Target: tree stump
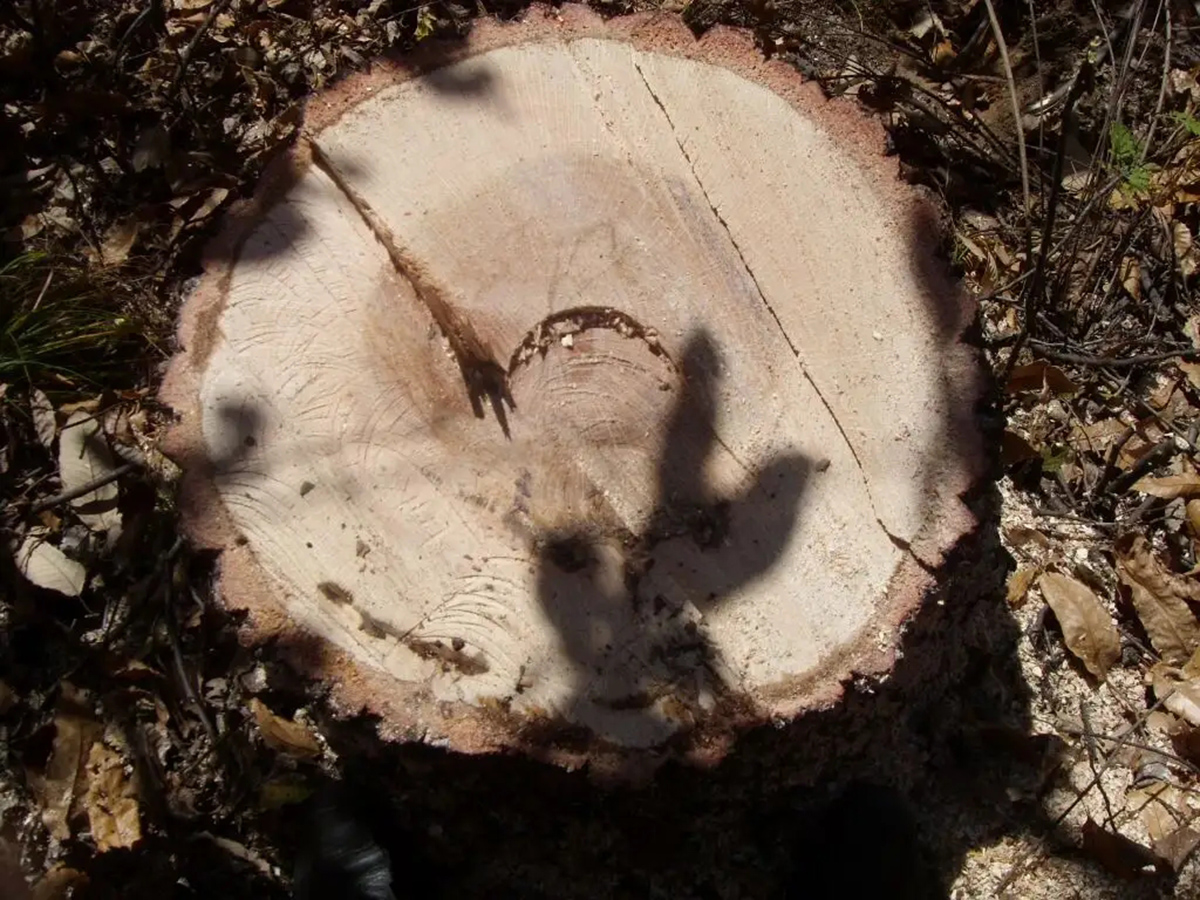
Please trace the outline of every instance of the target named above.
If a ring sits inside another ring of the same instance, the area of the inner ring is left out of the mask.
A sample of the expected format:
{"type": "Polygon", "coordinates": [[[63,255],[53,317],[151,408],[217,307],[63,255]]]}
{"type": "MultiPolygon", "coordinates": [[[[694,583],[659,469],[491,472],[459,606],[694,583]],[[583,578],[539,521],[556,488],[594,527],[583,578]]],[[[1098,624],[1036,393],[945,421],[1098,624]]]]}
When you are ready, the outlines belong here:
{"type": "Polygon", "coordinates": [[[531,8],[520,24],[478,23],[468,42],[377,65],[311,100],[300,140],[213,244],[202,280],[187,301],[164,397],[181,415],[169,445],[186,470],[182,499],[186,525],[197,542],[221,550],[220,585],[227,604],[249,609],[249,639],[280,639],[346,712],[373,711],[387,737],[438,742],[469,753],[511,747],[565,759],[666,747],[694,758],[717,758],[738,728],[834,704],[849,677],[887,675],[904,622],[920,604],[946,551],[974,525],[959,499],[981,468],[971,411],[980,384],[973,355],[958,342],[966,306],[934,260],[935,217],[884,156],[884,135],[849,103],[828,102],[784,63],[764,61],[747,35],[719,28],[698,41],[674,18],[654,14],[603,21],[581,8],[531,8]]]}

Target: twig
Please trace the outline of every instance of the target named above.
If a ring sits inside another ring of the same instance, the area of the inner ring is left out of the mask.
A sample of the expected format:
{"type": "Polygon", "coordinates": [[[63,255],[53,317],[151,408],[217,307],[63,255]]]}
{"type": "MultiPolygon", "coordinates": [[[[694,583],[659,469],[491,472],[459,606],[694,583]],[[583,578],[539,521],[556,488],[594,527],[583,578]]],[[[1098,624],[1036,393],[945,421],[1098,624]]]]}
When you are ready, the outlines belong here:
{"type": "MultiPolygon", "coordinates": [[[[1037,15],[1034,0],[1027,0],[1036,70],[1038,96],[1041,97],[1044,93],[1044,87],[1042,61],[1040,54],[1040,43],[1037,28],[1037,15]]],[[[1045,125],[1043,116],[1038,116],[1038,145],[1039,153],[1045,153],[1045,125]]],[[[1044,168],[1038,165],[1039,183],[1039,192],[1045,194],[1045,181],[1044,168]]]]}
{"type": "Polygon", "coordinates": [[[1116,831],[1115,819],[1110,799],[1106,791],[1097,766],[1098,748],[1086,701],[1080,700],[1080,714],[1083,727],[1083,737],[1089,761],[1089,766],[1095,779],[1095,783],[1100,792],[1105,808],[1108,825],[1116,831]]]}
{"type": "Polygon", "coordinates": [[[1155,363],[1177,358],[1191,360],[1200,358],[1200,350],[1193,348],[1183,348],[1179,350],[1119,358],[1071,353],[1054,350],[1046,346],[1042,342],[1034,341],[1038,354],[1053,361],[1085,366],[1102,366],[1114,368],[1126,368],[1155,363]]]}
{"type": "Polygon", "coordinates": [[[166,97],[172,100],[197,47],[217,17],[227,8],[231,0],[218,0],[212,6],[203,22],[201,23],[180,55],[179,65],[166,91],[166,97]]]}
{"type": "Polygon", "coordinates": [[[1112,482],[1112,489],[1114,493],[1123,494],[1148,471],[1162,462],[1175,451],[1175,435],[1171,434],[1161,440],[1132,466],[1123,475],[1112,482]]]}
{"type": "Polygon", "coordinates": [[[138,469],[133,463],[125,463],[85,484],[58,494],[34,504],[30,507],[29,514],[36,514],[58,505],[78,498],[88,494],[138,469]]]}
{"type": "Polygon", "coordinates": [[[1139,164],[1144,163],[1150,149],[1155,132],[1165,101],[1167,91],[1171,60],[1172,39],[1171,10],[1168,4],[1164,16],[1165,30],[1165,41],[1162,74],[1154,115],[1150,118],[1150,125],[1139,156],[1139,164]]]}
{"type": "MultiPolygon", "coordinates": [[[[1070,804],[1048,823],[1046,830],[1051,833],[1067,818],[1099,782],[1102,775],[1116,761],[1116,753],[1107,756],[1098,770],[1070,804]]],[[[994,895],[998,897],[1009,896],[1007,892],[1012,883],[1024,874],[1024,867],[1037,857],[1043,856],[1046,848],[1040,844],[1026,851],[1010,866],[1008,871],[995,888],[994,895]]],[[[1162,706],[1165,698],[1157,698],[1153,704],[1133,722],[1122,728],[1123,734],[1129,734],[1144,726],[1150,715],[1162,706]]],[[[1107,738],[1115,743],[1115,739],[1107,738]]]]}
{"type": "Polygon", "coordinates": [[[1105,466],[1098,480],[1089,493],[1089,500],[1094,501],[1107,486],[1116,471],[1116,463],[1122,450],[1135,433],[1135,429],[1128,426],[1110,448],[1105,461],[1105,466]]]}
{"type": "Polygon", "coordinates": [[[1031,202],[1028,165],[1020,105],[1007,47],[992,0],[985,0],[988,16],[1001,58],[1004,71],[1008,85],[1019,155],[1025,217],[1027,229],[1027,245],[1031,244],[1030,206],[1031,202]]]}
{"type": "MultiPolygon", "coordinates": [[[[1045,293],[1047,266],[1052,235],[1058,209],[1066,150],[1067,138],[1071,131],[1072,117],[1075,105],[1090,79],[1090,64],[1085,62],[1074,78],[1064,106],[1059,137],[1050,186],[1050,193],[1045,206],[1040,242],[1032,279],[1026,284],[1024,299],[1024,322],[1008,359],[1005,376],[1007,380],[1016,364],[1024,342],[1028,337],[1036,319],[1036,315],[1045,293]]],[[[1031,255],[1031,236],[1027,234],[1027,245],[1031,255]]],[[[1022,153],[1024,145],[1022,137],[1022,153]]]]}
{"type": "Polygon", "coordinates": [[[48,274],[38,295],[32,308],[33,313],[37,311],[43,299],[51,284],[54,274],[53,268],[48,274]]]}

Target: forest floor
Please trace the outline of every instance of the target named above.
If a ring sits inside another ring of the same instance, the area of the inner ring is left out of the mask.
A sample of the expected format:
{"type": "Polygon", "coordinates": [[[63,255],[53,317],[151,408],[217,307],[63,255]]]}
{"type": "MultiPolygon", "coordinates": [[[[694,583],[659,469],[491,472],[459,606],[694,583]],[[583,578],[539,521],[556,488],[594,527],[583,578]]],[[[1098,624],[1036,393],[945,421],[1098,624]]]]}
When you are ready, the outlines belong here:
{"type": "Polygon", "coordinates": [[[333,718],[318,691],[263,648],[240,645],[236,620],[211,595],[213,560],[192,551],[177,531],[174,466],[156,448],[170,414],[154,398],[174,341],[175,312],[223,210],[252,192],[264,165],[295,138],[304,98],[379,55],[465,34],[479,15],[546,14],[515,3],[405,5],[397,0],[24,0],[0,6],[0,529],[8,546],[0,562],[0,893],[14,897],[288,897],[296,857],[308,851],[301,810],[325,782],[342,779],[357,793],[412,897],[774,897],[798,874],[816,896],[843,895],[885,847],[901,847],[925,872],[911,897],[1200,897],[1200,471],[1200,303],[1196,302],[1200,217],[1200,16],[1190,3],[948,0],[703,0],[592,4],[604,16],[663,8],[699,32],[720,24],[751,29],[764,52],[791,62],[832,96],[850,97],[884,125],[900,176],[932,193],[945,212],[947,262],[980,303],[971,337],[994,376],[981,416],[993,470],[970,502],[984,524],[956,558],[964,568],[910,628],[906,660],[954,646],[936,692],[901,665],[891,682],[849,689],[842,714],[869,718],[860,756],[814,780],[775,758],[778,739],[752,733],[711,773],[667,765],[648,788],[618,788],[527,760],[383,744],[368,721],[333,718]]]}

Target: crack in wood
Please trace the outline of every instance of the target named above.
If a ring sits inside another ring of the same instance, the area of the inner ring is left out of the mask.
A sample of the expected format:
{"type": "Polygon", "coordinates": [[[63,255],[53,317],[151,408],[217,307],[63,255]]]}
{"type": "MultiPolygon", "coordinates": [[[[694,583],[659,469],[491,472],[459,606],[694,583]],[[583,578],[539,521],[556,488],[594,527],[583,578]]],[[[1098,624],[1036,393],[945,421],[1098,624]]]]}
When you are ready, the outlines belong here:
{"type": "Polygon", "coordinates": [[[696,168],[695,162],[682,141],[672,117],[665,104],[651,84],[640,64],[635,60],[633,64],[647,92],[661,112],[696,184],[714,216],[721,225],[747,276],[753,285],[760,300],[772,318],[798,363],[805,379],[814,391],[832,420],[858,468],[875,520],[893,542],[901,540],[890,533],[879,516],[864,467],[854,445],[832,406],[804,364],[800,351],[768,299],[731,229],[710,196],[696,168]]]}
{"type": "Polygon", "coordinates": [[[436,283],[425,267],[400,245],[395,236],[370,205],[349,183],[311,137],[308,141],[314,163],[346,198],[387,254],[397,274],[409,283],[418,299],[428,310],[448,344],[462,376],[474,415],[484,419],[483,399],[487,399],[506,438],[511,439],[505,407],[514,411],[516,407],[509,389],[507,373],[497,360],[495,352],[477,333],[469,319],[454,306],[448,297],[449,292],[436,283]]]}

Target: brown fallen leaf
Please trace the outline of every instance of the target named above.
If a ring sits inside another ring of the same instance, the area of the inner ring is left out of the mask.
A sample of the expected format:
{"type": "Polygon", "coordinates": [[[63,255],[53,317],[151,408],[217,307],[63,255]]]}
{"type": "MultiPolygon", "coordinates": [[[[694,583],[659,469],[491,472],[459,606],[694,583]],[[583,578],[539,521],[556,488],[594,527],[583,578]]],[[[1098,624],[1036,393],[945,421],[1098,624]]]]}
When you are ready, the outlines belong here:
{"type": "Polygon", "coordinates": [[[1120,655],[1119,635],[1110,615],[1094,592],[1081,582],[1059,573],[1045,573],[1036,581],[1060,625],[1067,647],[1084,665],[1089,673],[1102,680],[1120,655]]]}
{"type": "Polygon", "coordinates": [[[1184,825],[1160,840],[1153,841],[1154,851],[1167,862],[1173,872],[1179,872],[1200,843],[1200,832],[1184,825]]]}
{"type": "Polygon", "coordinates": [[[1152,843],[1165,837],[1180,826],[1181,794],[1172,784],[1156,783],[1147,788],[1141,789],[1131,789],[1126,795],[1127,806],[1140,811],[1139,817],[1152,843]]]}
{"type": "Polygon", "coordinates": [[[322,751],[321,744],[309,729],[304,725],[276,714],[255,697],[249,704],[265,742],[275,750],[300,757],[312,757],[320,755],[322,751]]]}
{"type": "Polygon", "coordinates": [[[1166,662],[1173,665],[1183,665],[1200,646],[1200,623],[1189,607],[1187,601],[1200,602],[1200,586],[1166,570],[1154,556],[1146,539],[1139,535],[1128,535],[1118,540],[1116,547],[1116,565],[1118,577],[1129,587],[1134,607],[1155,649],[1166,662]]]}
{"type": "Polygon", "coordinates": [[[1173,749],[1181,758],[1195,764],[1200,763],[1200,729],[1176,719],[1174,727],[1170,730],[1169,735],[1173,749]]]}
{"type": "Polygon", "coordinates": [[[1189,497],[1200,496],[1200,474],[1192,473],[1175,475],[1143,478],[1134,483],[1133,489],[1137,491],[1161,498],[1171,500],[1181,497],[1189,497]]]}
{"type": "Polygon", "coordinates": [[[1200,363],[1181,361],[1176,363],[1193,388],[1200,389],[1200,363]]]}
{"type": "Polygon", "coordinates": [[[1151,669],[1150,677],[1155,696],[1167,710],[1194,726],[1200,726],[1200,678],[1190,677],[1182,670],[1163,663],[1158,663],[1151,669]]]}
{"type": "Polygon", "coordinates": [[[100,852],[116,849],[130,848],[139,842],[142,836],[136,786],[124,771],[124,762],[120,754],[110,749],[101,741],[96,741],[91,747],[87,761],[88,783],[85,803],[92,836],[100,852]]]}
{"type": "Polygon", "coordinates": [[[1131,790],[1127,795],[1127,802],[1133,809],[1140,809],[1140,818],[1156,854],[1168,863],[1172,870],[1177,872],[1200,842],[1200,833],[1186,826],[1192,815],[1182,792],[1173,785],[1160,783],[1143,790],[1131,790]]]}
{"type": "Polygon", "coordinates": [[[1200,499],[1192,499],[1187,502],[1186,507],[1186,512],[1190,528],[1193,536],[1200,537],[1200,499]]]}
{"type": "Polygon", "coordinates": [[[1103,454],[1131,428],[1115,418],[1108,418],[1089,424],[1075,424],[1067,441],[1068,445],[1077,451],[1103,454]]]}
{"type": "Polygon", "coordinates": [[[132,216],[115,222],[106,232],[98,251],[93,254],[94,261],[104,266],[118,266],[125,262],[136,242],[139,234],[140,223],[137,218],[132,216]]]}
{"type": "Polygon", "coordinates": [[[33,388],[30,393],[30,410],[35,432],[39,442],[46,450],[50,450],[57,435],[57,417],[53,406],[45,394],[37,388],[33,388]]]}
{"type": "Polygon", "coordinates": [[[55,736],[51,753],[44,772],[32,781],[41,804],[43,823],[52,836],[59,840],[64,840],[71,835],[70,822],[73,810],[86,787],[86,760],[92,744],[102,732],[102,726],[83,711],[78,702],[78,696],[69,685],[64,685],[64,698],[55,719],[55,736]]]}
{"type": "Polygon", "coordinates": [[[1164,410],[1169,406],[1178,386],[1178,379],[1162,374],[1156,379],[1156,383],[1147,396],[1147,402],[1157,410],[1164,410]]]}
{"type": "Polygon", "coordinates": [[[1126,256],[1119,265],[1118,276],[1125,291],[1135,300],[1140,300],[1142,295],[1141,286],[1141,267],[1139,261],[1134,257],[1126,256]]]}
{"type": "Polygon", "coordinates": [[[1008,393],[1041,392],[1044,388],[1055,394],[1067,394],[1076,392],[1078,388],[1062,370],[1044,361],[1036,362],[1014,368],[1011,374],[1007,387],[1008,393]]]}
{"type": "Polygon", "coordinates": [[[1118,833],[1111,832],[1096,823],[1089,816],[1082,828],[1082,845],[1084,851],[1113,875],[1126,880],[1134,880],[1143,876],[1148,868],[1157,868],[1162,861],[1152,851],[1118,833]]]}
{"type": "MultiPolygon", "coordinates": [[[[63,426],[59,440],[59,469],[63,491],[70,491],[85,488],[113,474],[119,463],[113,456],[98,418],[80,409],[72,413],[63,426]]],[[[94,531],[120,530],[121,516],[118,508],[119,490],[116,481],[109,481],[70,501],[72,507],[84,524],[94,531]]]]}
{"type": "Polygon", "coordinates": [[[1026,602],[1028,589],[1041,570],[1035,566],[1020,566],[1009,577],[1007,584],[1006,600],[1010,608],[1015,609],[1020,608],[1026,602]]]}

